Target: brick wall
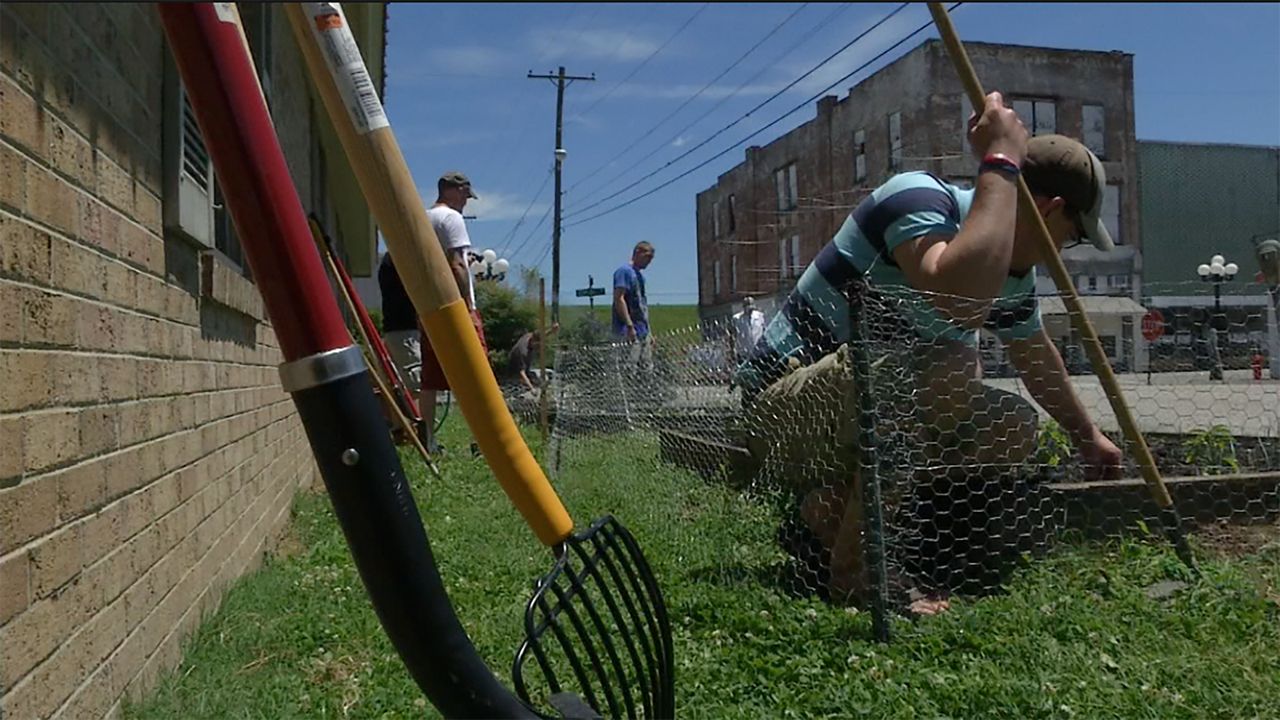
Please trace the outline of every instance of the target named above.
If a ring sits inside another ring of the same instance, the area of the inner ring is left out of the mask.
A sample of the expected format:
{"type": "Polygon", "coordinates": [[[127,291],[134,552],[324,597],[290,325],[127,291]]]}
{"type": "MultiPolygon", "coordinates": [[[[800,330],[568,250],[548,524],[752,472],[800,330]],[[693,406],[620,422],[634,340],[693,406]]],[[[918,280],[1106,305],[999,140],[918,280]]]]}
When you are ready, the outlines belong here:
{"type": "MultiPolygon", "coordinates": [[[[218,602],[229,583],[255,566],[283,532],[292,498],[316,478],[305,435],[275,372],[281,356],[256,291],[238,271],[193,243],[166,236],[163,220],[162,77],[168,52],[153,9],[147,4],[48,5],[0,4],[0,714],[7,718],[95,717],[116,713],[125,694],[142,692],[179,660],[180,643],[218,602]]],[[[273,100],[281,128],[295,181],[309,182],[307,96],[295,91],[273,100]]],[[[277,65],[298,67],[287,26],[279,22],[277,65]]]]}

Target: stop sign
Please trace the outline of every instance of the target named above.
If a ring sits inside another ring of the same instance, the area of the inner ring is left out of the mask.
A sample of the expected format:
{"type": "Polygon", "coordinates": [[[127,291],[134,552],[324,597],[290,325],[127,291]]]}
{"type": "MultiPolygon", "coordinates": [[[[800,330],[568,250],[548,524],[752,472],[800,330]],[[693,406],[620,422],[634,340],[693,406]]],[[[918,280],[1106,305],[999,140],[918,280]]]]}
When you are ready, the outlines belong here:
{"type": "Polygon", "coordinates": [[[1142,317],[1141,326],[1141,332],[1143,336],[1147,341],[1152,342],[1156,340],[1164,334],[1165,328],[1165,322],[1161,313],[1157,310],[1153,309],[1148,312],[1142,317]]]}

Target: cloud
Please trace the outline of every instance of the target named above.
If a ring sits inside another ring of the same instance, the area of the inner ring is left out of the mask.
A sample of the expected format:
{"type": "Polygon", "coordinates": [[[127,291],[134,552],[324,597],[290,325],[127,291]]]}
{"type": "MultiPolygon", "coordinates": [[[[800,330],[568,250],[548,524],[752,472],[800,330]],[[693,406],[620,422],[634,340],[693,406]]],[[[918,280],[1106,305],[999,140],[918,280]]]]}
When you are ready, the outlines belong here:
{"type": "Polygon", "coordinates": [[[544,62],[565,58],[588,60],[607,60],[621,62],[641,60],[659,48],[659,43],[652,40],[636,37],[634,32],[608,30],[604,29],[583,31],[568,29],[540,30],[531,36],[531,44],[544,62]]]}
{"type": "Polygon", "coordinates": [[[672,146],[677,148],[682,147],[688,143],[688,140],[685,136],[681,135],[672,142],[672,146]]]}
{"type": "Polygon", "coordinates": [[[411,132],[405,132],[397,138],[403,151],[423,151],[489,142],[499,135],[492,131],[465,130],[446,133],[435,133],[416,129],[411,132]]]}
{"type": "MultiPolygon", "coordinates": [[[[820,92],[906,36],[928,19],[927,15],[908,8],[894,16],[793,87],[790,92],[807,96],[820,92]]],[[[825,56],[817,56],[806,60],[787,63],[779,68],[789,78],[799,77],[825,56]]],[[[882,17],[867,18],[852,24],[844,33],[845,37],[852,38],[861,34],[882,17]]],[[[894,52],[900,54],[908,51],[924,40],[918,37],[898,47],[894,52]]],[[[860,81],[873,70],[873,66],[844,81],[848,87],[860,81]]],[[[837,86],[829,91],[842,95],[849,88],[837,86]]],[[[876,63],[891,62],[892,53],[876,63]]]]}
{"type": "Polygon", "coordinates": [[[465,214],[477,216],[475,222],[498,221],[517,221],[525,212],[529,208],[526,226],[534,222],[547,208],[547,203],[536,203],[530,208],[528,197],[477,188],[477,192],[482,198],[478,200],[470,200],[466,206],[465,214]]]}
{"type": "Polygon", "coordinates": [[[402,70],[398,68],[392,71],[398,76],[397,82],[416,82],[455,73],[461,76],[490,75],[504,71],[513,72],[513,57],[506,49],[479,45],[463,45],[450,47],[435,47],[430,49],[421,57],[416,59],[414,65],[402,70]]]}

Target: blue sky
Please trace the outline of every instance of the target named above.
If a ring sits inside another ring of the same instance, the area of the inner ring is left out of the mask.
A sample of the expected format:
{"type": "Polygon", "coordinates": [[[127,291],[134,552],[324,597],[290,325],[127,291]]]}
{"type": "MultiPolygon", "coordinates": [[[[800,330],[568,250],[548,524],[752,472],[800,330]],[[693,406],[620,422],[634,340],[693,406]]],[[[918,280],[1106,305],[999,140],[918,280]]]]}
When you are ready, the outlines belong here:
{"type": "MultiPolygon", "coordinates": [[[[507,254],[514,266],[538,264],[549,283],[555,90],[551,81],[526,79],[526,73],[545,74],[562,64],[571,75],[596,75],[596,82],[574,82],[566,92],[561,300],[568,305],[591,273],[603,285],[639,239],[654,242],[658,254],[647,275],[651,304],[697,302],[694,197],[742,159],[745,146],[766,143],[813,116],[811,104],[686,177],[616,212],[582,222],[691,168],[772,121],[925,24],[929,17],[924,4],[912,4],[806,79],[694,153],[632,189],[589,210],[583,209],[676,158],[747,112],[892,11],[895,4],[391,4],[389,14],[386,109],[421,193],[433,201],[436,177],[447,168],[468,173],[481,200],[467,206],[473,243],[507,254]]],[[[1134,53],[1136,127],[1138,139],[1280,145],[1280,4],[1083,4],[966,4],[952,13],[961,39],[1134,53]]],[[[831,91],[843,97],[847,88],[937,33],[930,27],[831,91]]]]}

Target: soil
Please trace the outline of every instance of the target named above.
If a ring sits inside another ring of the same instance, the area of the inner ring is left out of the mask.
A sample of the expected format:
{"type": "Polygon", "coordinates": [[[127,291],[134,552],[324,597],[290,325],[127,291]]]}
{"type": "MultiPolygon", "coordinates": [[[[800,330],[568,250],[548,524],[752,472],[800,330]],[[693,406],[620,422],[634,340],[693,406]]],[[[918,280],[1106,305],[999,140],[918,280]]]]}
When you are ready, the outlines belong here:
{"type": "Polygon", "coordinates": [[[1220,522],[1200,525],[1193,533],[1205,549],[1224,558],[1236,558],[1257,553],[1267,546],[1280,548],[1280,524],[1258,525],[1236,525],[1224,521],[1220,522]]]}

